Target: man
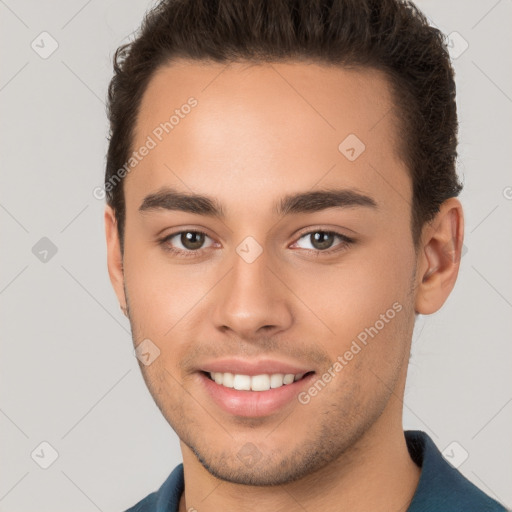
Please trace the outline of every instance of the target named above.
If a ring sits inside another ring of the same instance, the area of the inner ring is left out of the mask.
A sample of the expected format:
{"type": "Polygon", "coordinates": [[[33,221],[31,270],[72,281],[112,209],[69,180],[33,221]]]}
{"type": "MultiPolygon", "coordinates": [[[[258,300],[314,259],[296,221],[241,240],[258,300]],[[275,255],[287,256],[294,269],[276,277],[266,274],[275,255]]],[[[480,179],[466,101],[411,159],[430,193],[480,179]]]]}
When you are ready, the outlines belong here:
{"type": "Polygon", "coordinates": [[[108,202],[105,214],[109,273],[121,307],[129,319],[143,377],[162,414],[180,438],[183,461],[158,490],[129,510],[136,511],[473,511],[505,510],[448,464],[425,432],[402,430],[403,399],[415,314],[431,315],[442,307],[457,280],[464,229],[459,183],[455,171],[457,121],[453,72],[442,37],[411,4],[392,0],[282,1],[274,0],[164,0],[148,14],[136,41],[117,50],[114,76],[109,89],[110,140],[105,185],[108,202]]]}

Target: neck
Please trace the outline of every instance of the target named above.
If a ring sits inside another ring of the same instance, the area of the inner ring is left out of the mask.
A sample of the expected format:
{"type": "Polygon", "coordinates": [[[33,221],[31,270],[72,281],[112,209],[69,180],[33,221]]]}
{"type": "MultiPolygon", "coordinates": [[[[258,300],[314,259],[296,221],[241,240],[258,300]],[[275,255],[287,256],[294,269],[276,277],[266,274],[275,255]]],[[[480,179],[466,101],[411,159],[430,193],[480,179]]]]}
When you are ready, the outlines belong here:
{"type": "Polygon", "coordinates": [[[401,415],[391,410],[402,406],[401,402],[385,410],[378,420],[354,445],[331,464],[297,481],[279,486],[250,486],[235,484],[217,479],[204,468],[187,446],[181,443],[183,456],[185,484],[185,491],[180,502],[180,512],[196,509],[247,512],[255,510],[256,503],[259,510],[267,510],[292,512],[315,511],[327,512],[344,510],[354,512],[390,512],[406,512],[419,482],[420,470],[409,456],[401,422],[401,415]],[[399,419],[393,422],[390,416],[399,419]]]}

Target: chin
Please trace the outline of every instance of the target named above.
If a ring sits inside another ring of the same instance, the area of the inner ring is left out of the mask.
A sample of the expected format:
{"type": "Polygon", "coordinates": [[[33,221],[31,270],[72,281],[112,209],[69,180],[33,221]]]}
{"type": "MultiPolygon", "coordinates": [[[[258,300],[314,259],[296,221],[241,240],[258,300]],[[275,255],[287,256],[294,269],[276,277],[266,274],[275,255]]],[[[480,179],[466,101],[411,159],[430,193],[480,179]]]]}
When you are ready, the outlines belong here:
{"type": "Polygon", "coordinates": [[[289,455],[263,454],[258,451],[258,455],[252,459],[242,456],[238,457],[239,453],[206,454],[195,447],[188,445],[201,464],[211,475],[220,480],[242,485],[259,486],[279,486],[293,482],[312,474],[329,464],[339,455],[329,446],[313,446],[296,448],[289,455]]]}

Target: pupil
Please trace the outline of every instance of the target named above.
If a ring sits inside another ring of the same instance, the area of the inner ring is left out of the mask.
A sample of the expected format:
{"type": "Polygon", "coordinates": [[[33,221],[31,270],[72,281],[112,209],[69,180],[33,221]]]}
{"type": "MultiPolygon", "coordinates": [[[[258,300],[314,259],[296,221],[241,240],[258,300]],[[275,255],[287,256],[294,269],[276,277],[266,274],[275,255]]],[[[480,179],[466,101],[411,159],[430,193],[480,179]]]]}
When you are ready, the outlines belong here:
{"type": "Polygon", "coordinates": [[[328,249],[332,244],[333,240],[333,234],[331,233],[321,232],[317,232],[312,235],[314,239],[314,241],[313,246],[319,249],[328,249]]]}
{"type": "Polygon", "coordinates": [[[189,232],[185,232],[187,233],[182,234],[181,239],[182,244],[186,247],[191,250],[196,250],[200,248],[204,241],[204,235],[201,233],[189,232]]]}

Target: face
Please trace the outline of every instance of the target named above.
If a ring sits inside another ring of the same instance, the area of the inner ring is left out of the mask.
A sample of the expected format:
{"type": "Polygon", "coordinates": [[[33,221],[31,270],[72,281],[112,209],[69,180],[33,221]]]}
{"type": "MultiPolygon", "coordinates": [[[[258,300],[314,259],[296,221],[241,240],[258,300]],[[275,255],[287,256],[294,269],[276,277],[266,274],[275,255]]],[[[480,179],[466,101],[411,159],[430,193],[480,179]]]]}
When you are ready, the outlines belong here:
{"type": "Polygon", "coordinates": [[[126,214],[123,282],[117,288],[120,300],[126,300],[135,345],[145,347],[147,364],[139,363],[147,386],[161,411],[183,443],[214,476],[234,482],[258,485],[293,481],[345,456],[357,442],[377,432],[383,417],[401,422],[400,403],[392,397],[402,394],[413,324],[416,259],[410,228],[412,192],[411,180],[400,158],[388,82],[378,71],[335,69],[315,64],[289,63],[253,65],[176,62],[155,74],[143,96],[133,149],[152,146],[124,179],[126,214]],[[183,195],[206,196],[194,200],[183,195]]]}

